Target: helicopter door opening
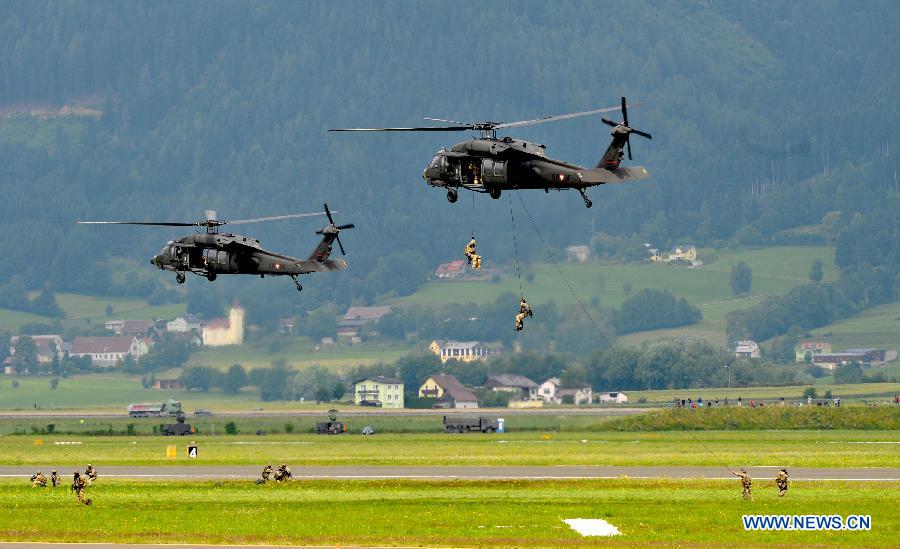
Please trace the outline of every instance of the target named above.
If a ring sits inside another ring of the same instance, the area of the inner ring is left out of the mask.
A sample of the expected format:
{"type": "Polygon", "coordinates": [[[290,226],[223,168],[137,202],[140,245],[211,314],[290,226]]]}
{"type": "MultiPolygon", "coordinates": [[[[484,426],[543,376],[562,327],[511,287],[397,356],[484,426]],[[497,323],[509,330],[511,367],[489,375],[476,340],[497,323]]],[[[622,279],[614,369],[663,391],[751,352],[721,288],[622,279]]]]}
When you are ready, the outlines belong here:
{"type": "Polygon", "coordinates": [[[484,183],[482,175],[482,161],[478,159],[468,159],[463,162],[463,185],[479,186],[483,186],[484,183]]]}
{"type": "Polygon", "coordinates": [[[494,185],[506,183],[507,179],[507,165],[506,161],[498,161],[490,159],[483,159],[482,173],[485,185],[494,185]]]}

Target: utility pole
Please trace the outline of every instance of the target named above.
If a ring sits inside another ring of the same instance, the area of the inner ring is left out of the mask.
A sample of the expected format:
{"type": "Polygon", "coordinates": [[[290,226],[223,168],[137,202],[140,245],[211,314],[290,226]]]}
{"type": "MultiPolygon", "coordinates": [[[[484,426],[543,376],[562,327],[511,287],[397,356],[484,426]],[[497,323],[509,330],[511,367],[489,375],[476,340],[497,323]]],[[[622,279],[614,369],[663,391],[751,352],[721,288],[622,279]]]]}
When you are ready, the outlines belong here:
{"type": "Polygon", "coordinates": [[[727,370],[728,374],[728,387],[730,390],[731,386],[731,378],[730,369],[727,363],[726,365],[725,363],[724,368],[727,370]]]}

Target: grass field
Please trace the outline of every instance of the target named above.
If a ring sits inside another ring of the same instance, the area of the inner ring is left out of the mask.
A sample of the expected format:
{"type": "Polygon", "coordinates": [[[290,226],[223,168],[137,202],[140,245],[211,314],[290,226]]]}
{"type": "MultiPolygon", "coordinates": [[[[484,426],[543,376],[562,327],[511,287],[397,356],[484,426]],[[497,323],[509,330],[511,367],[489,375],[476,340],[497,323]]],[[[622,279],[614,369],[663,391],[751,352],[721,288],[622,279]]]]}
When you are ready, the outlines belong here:
{"type": "MultiPolygon", "coordinates": [[[[802,400],[803,391],[810,386],[790,386],[782,387],[707,388],[642,391],[628,391],[629,404],[640,402],[642,398],[646,403],[670,403],[676,398],[691,398],[695,400],[701,398],[705,401],[728,398],[733,403],[740,396],[744,401],[764,399],[768,405],[776,403],[783,397],[787,400],[802,400]]],[[[843,404],[863,401],[887,403],[892,400],[894,395],[900,393],[900,383],[876,383],[848,384],[818,383],[812,387],[817,391],[817,395],[822,398],[825,392],[830,390],[834,396],[839,396],[843,404]]]]}
{"type": "MultiPolygon", "coordinates": [[[[217,436],[199,435],[190,438],[150,436],[134,437],[92,437],[65,435],[1,436],[0,441],[0,463],[8,465],[32,465],[36,467],[71,466],[87,463],[98,465],[261,465],[270,462],[285,462],[295,465],[541,466],[553,465],[609,466],[642,465],[710,466],[865,467],[900,467],[900,431],[742,431],[582,432],[519,432],[457,435],[434,432],[427,434],[324,435],[306,434],[255,436],[252,432],[235,435],[222,435],[220,429],[217,436]],[[201,449],[201,458],[188,461],[182,448],[190,441],[196,441],[201,449]],[[179,445],[178,460],[166,459],[166,445],[179,445]],[[81,442],[77,444],[58,444],[54,442],[81,442]]],[[[356,434],[368,420],[350,420],[356,434]]],[[[433,430],[440,430],[440,418],[433,418],[433,430]]],[[[516,418],[507,418],[512,430],[516,418]]],[[[199,421],[198,427],[204,431],[205,425],[199,421]]]]}
{"type": "Polygon", "coordinates": [[[895,547],[900,517],[894,510],[898,482],[793,482],[786,498],[778,498],[772,480],[756,480],[753,502],[741,500],[738,481],[654,480],[622,479],[554,481],[304,481],[258,486],[245,482],[133,482],[104,479],[87,491],[95,504],[79,507],[68,489],[33,489],[23,481],[1,481],[5,504],[0,509],[0,536],[1,540],[156,543],[299,544],[339,547],[343,545],[549,547],[572,546],[684,546],[895,547]],[[780,531],[744,531],[743,514],[808,514],[871,515],[871,531],[780,531]],[[601,518],[618,528],[622,534],[613,538],[583,537],[561,521],[572,518],[601,518]]]}
{"type": "Polygon", "coordinates": [[[185,304],[172,303],[153,306],[142,300],[114,297],[100,297],[75,294],[60,293],[55,295],[58,304],[65,313],[65,319],[59,319],[0,308],[0,330],[7,330],[17,333],[23,324],[34,323],[50,324],[59,320],[64,328],[89,324],[102,324],[111,319],[135,320],[140,319],[170,319],[184,314],[186,308],[185,304]],[[111,316],[106,314],[107,305],[113,308],[111,316]]]}
{"type": "Polygon", "coordinates": [[[850,348],[861,348],[870,347],[891,349],[896,350],[900,349],[900,301],[865,310],[853,317],[837,321],[824,327],[813,330],[813,335],[826,337],[832,343],[834,351],[840,351],[850,348]]]}
{"type": "MultiPolygon", "coordinates": [[[[823,262],[826,281],[836,276],[832,247],[771,247],[737,252],[701,250],[700,256],[707,264],[697,269],[648,263],[626,264],[598,261],[585,264],[564,264],[562,270],[582,301],[589,302],[595,297],[603,307],[618,307],[626,297],[625,284],[630,284],[632,293],[644,288],[665,289],[699,307],[705,316],[699,324],[676,329],[637,333],[620,338],[625,344],[635,344],[647,338],[687,334],[724,344],[725,317],[728,312],[752,306],[766,296],[781,293],[796,285],[807,282],[811,264],[818,258],[823,262]],[[736,298],[731,292],[729,284],[731,267],[739,261],[745,261],[753,270],[753,283],[750,297],[736,298]]],[[[518,293],[518,280],[512,276],[503,276],[498,284],[485,281],[429,282],[412,295],[394,300],[397,305],[431,305],[448,303],[491,302],[502,292],[518,293]]],[[[538,264],[524,270],[534,273],[534,281],[523,283],[530,302],[539,305],[552,299],[559,304],[569,304],[574,301],[552,264],[538,264]]]]}
{"type": "Polygon", "coordinates": [[[287,338],[275,336],[279,338],[256,343],[250,343],[237,347],[202,348],[193,353],[189,361],[190,365],[208,365],[224,371],[233,364],[238,363],[247,368],[270,366],[272,362],[281,359],[298,368],[318,365],[336,371],[341,371],[353,366],[392,362],[414,350],[414,346],[399,343],[379,344],[360,344],[352,346],[342,345],[316,349],[316,345],[307,338],[287,338]]]}

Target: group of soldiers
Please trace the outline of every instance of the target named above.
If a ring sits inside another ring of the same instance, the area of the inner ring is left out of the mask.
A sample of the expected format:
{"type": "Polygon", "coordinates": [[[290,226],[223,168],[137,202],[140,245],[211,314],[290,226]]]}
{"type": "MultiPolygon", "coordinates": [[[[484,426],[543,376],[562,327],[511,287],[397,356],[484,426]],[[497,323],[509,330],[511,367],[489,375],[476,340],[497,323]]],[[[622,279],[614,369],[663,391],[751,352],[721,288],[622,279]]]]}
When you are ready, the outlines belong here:
{"type": "MultiPolygon", "coordinates": [[[[98,477],[97,470],[89,463],[84,473],[77,471],[73,472],[73,482],[70,489],[75,492],[77,502],[87,505],[91,505],[93,500],[85,497],[85,489],[91,485],[98,477]]],[[[55,469],[51,471],[49,479],[40,471],[31,476],[30,480],[33,487],[47,487],[48,485],[55,488],[61,485],[61,478],[55,469]]]]}
{"type": "Polygon", "coordinates": [[[261,478],[256,481],[257,484],[263,484],[271,480],[278,482],[286,481],[292,478],[292,474],[289,467],[283,462],[276,470],[270,465],[266,465],[262,471],[261,478]]]}
{"type": "MultiPolygon", "coordinates": [[[[742,495],[745,500],[753,500],[752,491],[752,480],[749,474],[743,468],[738,472],[731,471],[735,476],[739,477],[742,487],[742,495]]],[[[782,468],[777,475],[775,481],[777,487],[779,491],[778,496],[783,497],[785,496],[788,488],[789,475],[785,468],[782,468]]]]}
{"type": "MultiPolygon", "coordinates": [[[[476,239],[473,235],[465,248],[464,252],[469,264],[472,268],[477,270],[482,268],[482,257],[477,252],[477,243],[476,239]]],[[[519,311],[515,318],[515,331],[522,331],[524,327],[524,319],[527,317],[533,317],[533,313],[531,307],[522,296],[519,306],[519,311]]]]}

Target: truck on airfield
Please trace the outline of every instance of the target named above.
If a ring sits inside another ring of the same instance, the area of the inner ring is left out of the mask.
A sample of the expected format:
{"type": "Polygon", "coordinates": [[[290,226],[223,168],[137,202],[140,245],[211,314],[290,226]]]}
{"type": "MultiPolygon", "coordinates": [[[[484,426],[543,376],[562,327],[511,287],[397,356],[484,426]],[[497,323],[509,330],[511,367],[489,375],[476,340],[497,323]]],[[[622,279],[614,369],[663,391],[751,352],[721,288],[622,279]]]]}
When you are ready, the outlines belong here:
{"type": "Polygon", "coordinates": [[[445,432],[452,433],[459,433],[475,431],[479,431],[485,433],[492,433],[498,430],[500,426],[499,420],[495,418],[481,416],[457,417],[453,417],[443,416],[443,424],[445,432]]]}
{"type": "Polygon", "coordinates": [[[182,413],[182,406],[180,401],[170,399],[166,402],[162,403],[155,403],[133,404],[128,405],[127,409],[129,416],[134,418],[147,417],[177,416],[182,413]]]}

